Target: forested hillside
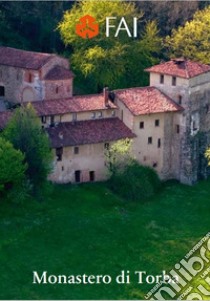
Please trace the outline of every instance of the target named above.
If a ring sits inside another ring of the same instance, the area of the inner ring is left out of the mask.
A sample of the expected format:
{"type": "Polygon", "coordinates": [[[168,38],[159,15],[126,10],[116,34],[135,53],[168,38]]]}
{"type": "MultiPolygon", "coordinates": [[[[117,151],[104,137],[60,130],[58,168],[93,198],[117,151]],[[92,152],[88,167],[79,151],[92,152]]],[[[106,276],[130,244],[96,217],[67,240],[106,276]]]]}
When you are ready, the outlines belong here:
{"type": "MultiPolygon", "coordinates": [[[[197,52],[196,46],[203,48],[203,53],[194,58],[209,64],[206,54],[206,46],[209,47],[209,32],[205,33],[202,37],[198,36],[196,41],[191,43],[190,48],[194,50],[192,54],[184,48],[182,52],[178,51],[180,48],[179,36],[184,35],[185,27],[186,22],[193,20],[195,13],[209,6],[209,1],[136,1],[119,1],[123,8],[118,10],[112,9],[112,3],[106,2],[103,10],[103,1],[96,1],[92,7],[90,1],[19,1],[0,1],[0,45],[14,47],[29,50],[45,52],[54,52],[67,56],[71,61],[71,67],[76,75],[75,86],[75,93],[90,93],[100,91],[104,85],[114,88],[134,86],[143,86],[148,84],[148,76],[143,71],[146,67],[167,59],[173,55],[186,56],[189,52],[189,58],[194,59],[193,53],[197,52]],[[133,41],[124,39],[118,39],[118,43],[112,39],[107,39],[106,43],[98,36],[91,45],[84,40],[78,44],[76,39],[72,38],[74,25],[74,23],[71,31],[63,28],[69,24],[67,13],[68,12],[70,20],[81,15],[81,6],[86,7],[90,6],[90,12],[101,18],[101,22],[105,19],[108,6],[110,15],[116,15],[120,12],[125,12],[129,10],[126,6],[130,2],[134,6],[127,15],[131,17],[136,15],[140,16],[139,21],[138,39],[133,41]],[[115,66],[112,70],[112,74],[110,71],[110,66],[115,66]],[[177,35],[175,31],[181,28],[177,35]],[[100,72],[103,67],[103,73],[100,72]]],[[[194,28],[198,31],[193,34],[193,40],[196,33],[202,31],[197,30],[197,22],[194,28]]],[[[184,47],[187,43],[189,38],[187,33],[184,47]]],[[[208,19],[208,14],[203,20],[208,19]]]]}
{"type": "MultiPolygon", "coordinates": [[[[72,7],[75,2],[59,1],[45,1],[0,1],[0,44],[5,45],[40,51],[62,51],[64,46],[56,29],[58,23],[62,18],[64,12],[72,7]]],[[[208,1],[190,1],[185,3],[178,1],[177,2],[165,1],[155,2],[144,1],[140,2],[136,2],[136,4],[139,9],[144,11],[144,21],[149,20],[157,20],[161,35],[169,34],[172,28],[182,25],[188,20],[192,18],[196,10],[201,9],[208,4],[208,1]]]]}

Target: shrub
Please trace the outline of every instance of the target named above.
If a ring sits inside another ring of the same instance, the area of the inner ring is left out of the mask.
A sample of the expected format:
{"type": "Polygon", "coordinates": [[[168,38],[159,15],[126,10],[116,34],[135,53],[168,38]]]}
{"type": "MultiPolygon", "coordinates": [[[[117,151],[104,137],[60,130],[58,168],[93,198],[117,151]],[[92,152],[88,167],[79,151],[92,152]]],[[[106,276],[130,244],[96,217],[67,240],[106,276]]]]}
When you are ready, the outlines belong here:
{"type": "Polygon", "coordinates": [[[4,137],[13,144],[14,148],[20,150],[25,156],[24,160],[27,164],[27,168],[26,173],[27,178],[31,187],[31,191],[36,195],[41,195],[47,184],[47,177],[51,170],[52,164],[52,153],[50,149],[50,144],[49,139],[46,133],[42,130],[40,121],[31,105],[27,105],[27,106],[16,109],[11,119],[8,124],[3,133],[4,137]]]}
{"type": "Polygon", "coordinates": [[[161,182],[156,172],[152,168],[140,165],[136,160],[131,160],[133,161],[124,168],[124,169],[119,171],[112,175],[108,183],[109,188],[115,193],[127,200],[132,201],[137,201],[144,200],[153,196],[157,192],[161,185],[161,182]]]}
{"type": "MultiPolygon", "coordinates": [[[[27,168],[27,164],[23,162],[25,158],[23,153],[19,150],[14,149],[13,145],[11,143],[0,137],[0,198],[4,198],[10,193],[18,190],[20,186],[22,186],[24,182],[25,178],[25,173],[27,168]]],[[[14,194],[15,197],[18,194],[14,194]]]]}

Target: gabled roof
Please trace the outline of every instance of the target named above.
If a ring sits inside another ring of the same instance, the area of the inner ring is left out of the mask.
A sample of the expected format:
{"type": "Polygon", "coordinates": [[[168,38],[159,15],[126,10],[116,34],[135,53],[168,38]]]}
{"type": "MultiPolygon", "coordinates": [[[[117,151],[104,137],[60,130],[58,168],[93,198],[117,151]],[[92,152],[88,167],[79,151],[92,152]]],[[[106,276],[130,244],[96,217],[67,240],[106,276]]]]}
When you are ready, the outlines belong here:
{"type": "Polygon", "coordinates": [[[74,75],[72,71],[61,66],[58,66],[58,65],[53,68],[45,75],[44,80],[53,80],[51,81],[56,80],[56,81],[58,80],[62,80],[69,79],[73,77],[74,77],[74,75]]]}
{"type": "Polygon", "coordinates": [[[55,55],[53,54],[35,52],[22,50],[8,47],[4,47],[0,46],[0,65],[4,65],[28,69],[38,70],[39,69],[48,62],[51,58],[55,57],[55,55]]]}
{"type": "Polygon", "coordinates": [[[12,112],[10,111],[6,111],[4,112],[0,112],[0,130],[3,130],[6,126],[8,122],[12,115],[12,112]]]}
{"type": "Polygon", "coordinates": [[[82,145],[89,144],[94,144],[112,141],[116,141],[122,139],[129,138],[133,138],[136,136],[132,132],[122,121],[117,118],[105,118],[107,119],[94,120],[71,122],[62,123],[55,127],[46,129],[48,133],[49,137],[51,141],[51,146],[54,148],[70,146],[82,145]]]}
{"type": "Polygon", "coordinates": [[[36,111],[39,116],[60,115],[67,114],[65,113],[76,112],[74,113],[81,112],[99,110],[104,110],[108,108],[116,108],[116,106],[110,101],[109,100],[108,106],[105,106],[104,98],[103,94],[96,94],[92,95],[89,95],[75,96],[71,98],[66,99],[52,100],[48,100],[32,102],[32,104],[36,111]]]}
{"type": "Polygon", "coordinates": [[[178,59],[173,59],[167,62],[152,66],[152,67],[145,69],[145,71],[157,73],[180,77],[188,79],[210,71],[210,66],[196,62],[185,59],[180,58],[178,59]]]}
{"type": "Polygon", "coordinates": [[[114,91],[115,95],[117,96],[119,100],[123,102],[126,107],[130,110],[133,115],[140,115],[157,113],[170,112],[174,112],[179,111],[184,109],[175,103],[175,102],[155,87],[144,87],[142,88],[133,88],[118,90],[114,91]]]}

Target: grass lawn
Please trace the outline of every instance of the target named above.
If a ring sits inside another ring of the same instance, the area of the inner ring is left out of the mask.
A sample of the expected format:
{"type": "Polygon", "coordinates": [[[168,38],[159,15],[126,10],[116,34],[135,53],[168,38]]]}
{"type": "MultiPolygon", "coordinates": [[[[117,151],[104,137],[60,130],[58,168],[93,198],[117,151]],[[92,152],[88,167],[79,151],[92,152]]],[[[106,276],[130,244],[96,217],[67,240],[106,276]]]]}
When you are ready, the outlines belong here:
{"type": "Polygon", "coordinates": [[[23,205],[0,203],[0,295],[0,299],[141,299],[154,285],[145,284],[139,285],[133,271],[147,271],[148,274],[157,275],[163,270],[169,271],[210,229],[210,181],[203,181],[195,186],[190,187],[171,182],[165,184],[164,189],[155,197],[144,203],[131,203],[123,201],[112,194],[103,183],[89,184],[77,186],[55,186],[53,196],[43,203],[29,202],[23,205]],[[53,275],[64,274],[68,275],[89,274],[109,274],[114,278],[122,270],[129,270],[131,275],[131,283],[126,285],[109,284],[81,285],[58,284],[54,285],[46,284],[37,285],[32,284],[32,271],[37,271],[41,274],[44,270],[53,275]]]}

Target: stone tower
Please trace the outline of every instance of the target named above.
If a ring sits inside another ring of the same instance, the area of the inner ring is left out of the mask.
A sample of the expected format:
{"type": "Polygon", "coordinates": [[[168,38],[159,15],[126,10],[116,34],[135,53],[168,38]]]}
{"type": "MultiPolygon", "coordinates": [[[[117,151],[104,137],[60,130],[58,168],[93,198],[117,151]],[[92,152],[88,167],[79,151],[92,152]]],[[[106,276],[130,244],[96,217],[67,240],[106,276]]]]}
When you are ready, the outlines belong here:
{"type": "Polygon", "coordinates": [[[171,161],[171,178],[175,178],[186,184],[194,184],[198,179],[205,178],[209,172],[204,154],[207,147],[210,146],[210,66],[180,58],[148,68],[146,71],[150,72],[150,85],[156,87],[168,96],[175,102],[183,107],[183,111],[178,114],[173,120],[169,121],[165,130],[165,147],[170,146],[170,153],[166,152],[171,161]]]}

